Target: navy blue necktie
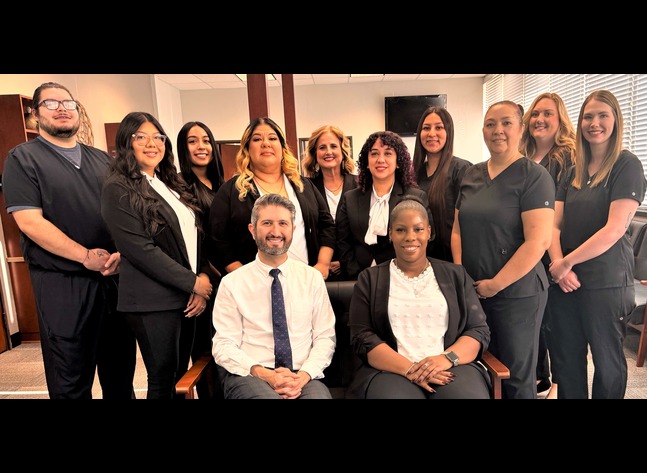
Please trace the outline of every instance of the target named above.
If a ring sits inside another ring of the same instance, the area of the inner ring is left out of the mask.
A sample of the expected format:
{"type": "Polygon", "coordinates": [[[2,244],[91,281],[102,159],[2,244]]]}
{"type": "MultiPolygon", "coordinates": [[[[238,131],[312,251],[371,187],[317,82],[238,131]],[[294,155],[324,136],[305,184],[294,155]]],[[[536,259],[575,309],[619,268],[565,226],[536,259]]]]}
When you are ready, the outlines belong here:
{"type": "Polygon", "coordinates": [[[288,331],[282,287],[278,277],[280,270],[275,268],[270,270],[270,274],[273,278],[271,289],[272,303],[272,313],[275,359],[275,368],[282,367],[286,367],[291,370],[292,368],[292,354],[288,331]]]}

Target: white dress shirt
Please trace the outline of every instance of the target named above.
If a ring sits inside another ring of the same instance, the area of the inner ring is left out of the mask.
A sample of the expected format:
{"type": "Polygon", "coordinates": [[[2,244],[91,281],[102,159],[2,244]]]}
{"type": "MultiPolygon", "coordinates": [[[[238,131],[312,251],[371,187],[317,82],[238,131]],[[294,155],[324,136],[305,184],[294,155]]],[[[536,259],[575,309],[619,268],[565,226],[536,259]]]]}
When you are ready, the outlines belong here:
{"type": "MultiPolygon", "coordinates": [[[[257,255],[255,260],[225,275],[221,280],[214,303],[213,322],[216,331],[213,341],[212,353],[217,363],[231,373],[243,376],[249,375],[251,367],[258,364],[268,368],[275,366],[271,303],[271,285],[273,279],[269,272],[272,267],[261,262],[257,255]]],[[[278,267],[281,272],[279,278],[283,289],[294,370],[304,370],[314,379],[322,378],[324,369],[330,364],[336,346],[335,318],[324,280],[319,271],[301,262],[288,257],[285,263],[278,267]]]]}

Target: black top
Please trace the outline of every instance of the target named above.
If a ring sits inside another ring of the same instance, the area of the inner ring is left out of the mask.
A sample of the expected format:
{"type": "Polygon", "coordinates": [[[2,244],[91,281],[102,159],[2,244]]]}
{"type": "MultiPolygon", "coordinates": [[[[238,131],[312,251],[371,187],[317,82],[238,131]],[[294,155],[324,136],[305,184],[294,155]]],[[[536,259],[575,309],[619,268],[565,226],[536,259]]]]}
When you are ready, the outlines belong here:
{"type": "MultiPolygon", "coordinates": [[[[542,166],[549,172],[557,189],[560,183],[564,181],[568,174],[568,169],[573,165],[572,162],[570,153],[567,153],[565,157],[565,163],[563,169],[559,162],[554,159],[550,160],[548,154],[545,155],[539,163],[542,166]]],[[[543,256],[542,261],[547,271],[550,264],[550,257],[547,251],[543,256]]]]}
{"type": "MultiPolygon", "coordinates": [[[[106,152],[80,143],[82,157],[79,169],[51,147],[38,138],[18,145],[10,150],[5,164],[3,178],[3,190],[6,207],[22,206],[42,209],[43,217],[51,222],[72,240],[88,248],[102,248],[112,253],[117,250],[100,213],[101,186],[112,159],[106,152]]],[[[46,270],[69,272],[89,272],[82,264],[72,260],[58,256],[45,250],[21,232],[21,248],[26,261],[30,266],[46,270]]]]}
{"type": "MultiPolygon", "coordinates": [[[[447,177],[448,181],[444,196],[445,212],[445,218],[444,227],[442,233],[442,240],[438,237],[439,233],[437,228],[436,237],[428,246],[428,255],[440,259],[452,262],[453,260],[451,249],[451,235],[455,213],[455,203],[459,194],[461,181],[466,171],[472,164],[470,161],[454,156],[450,162],[447,177]]],[[[428,193],[432,182],[438,174],[435,171],[431,176],[427,176],[426,168],[426,164],[420,168],[417,177],[417,181],[422,190],[428,193]]],[[[442,223],[434,221],[436,228],[442,223]]],[[[434,205],[430,202],[430,208],[434,205]]]]}
{"type": "MultiPolygon", "coordinates": [[[[487,161],[478,163],[469,168],[464,176],[456,206],[460,210],[458,214],[461,234],[462,263],[475,281],[493,278],[510,259],[525,240],[521,214],[526,211],[541,208],[549,208],[554,209],[555,187],[551,177],[545,168],[527,158],[520,158],[511,164],[492,180],[489,176],[487,161]]],[[[534,295],[548,287],[548,279],[540,259],[532,270],[497,294],[502,297],[526,297],[534,295]]]]}
{"type": "MultiPolygon", "coordinates": [[[[587,240],[607,223],[611,201],[628,198],[641,203],[645,196],[646,182],[642,165],[638,157],[624,149],[611,170],[606,183],[601,183],[592,188],[585,182],[581,189],[575,189],[571,184],[574,177],[574,166],[570,170],[566,179],[557,190],[556,200],[565,202],[560,238],[561,247],[565,257],[587,240]]],[[[628,233],[626,233],[605,252],[597,257],[573,266],[572,270],[576,273],[581,284],[589,289],[629,286],[633,286],[634,256],[628,233]]]]}

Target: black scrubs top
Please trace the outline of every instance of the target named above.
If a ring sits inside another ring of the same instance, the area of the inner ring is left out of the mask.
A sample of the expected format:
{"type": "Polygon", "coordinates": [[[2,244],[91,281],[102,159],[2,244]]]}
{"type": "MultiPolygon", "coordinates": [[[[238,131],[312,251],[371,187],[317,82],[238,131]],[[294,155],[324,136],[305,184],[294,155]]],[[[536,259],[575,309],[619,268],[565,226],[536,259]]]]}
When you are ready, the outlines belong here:
{"type": "MultiPolygon", "coordinates": [[[[442,242],[437,239],[430,244],[431,248],[429,255],[438,258],[453,262],[451,251],[451,234],[454,220],[455,210],[455,205],[460,189],[460,185],[463,177],[467,169],[472,166],[472,163],[464,159],[454,156],[450,163],[447,176],[448,181],[444,196],[445,204],[445,226],[444,237],[442,242]]],[[[431,183],[436,176],[436,172],[428,177],[425,164],[420,170],[417,177],[417,182],[421,189],[428,193],[431,183]]],[[[436,226],[444,224],[441,222],[433,222],[436,226]]]]}
{"type": "MultiPolygon", "coordinates": [[[[541,208],[554,208],[555,194],[555,186],[549,173],[540,165],[526,158],[516,160],[492,181],[487,170],[487,161],[475,164],[467,170],[462,180],[461,189],[456,205],[461,232],[462,252],[462,263],[474,281],[493,278],[510,259],[525,240],[521,215],[525,211],[541,208]]],[[[532,270],[496,295],[509,298],[531,296],[548,287],[548,280],[540,259],[532,270]]]]}
{"type": "MultiPolygon", "coordinates": [[[[644,199],[647,185],[642,164],[637,156],[624,149],[613,167],[606,182],[592,188],[585,182],[581,189],[574,188],[571,184],[574,177],[574,167],[570,169],[567,178],[558,188],[556,200],[565,202],[560,241],[564,257],[581,245],[606,224],[608,219],[611,201],[626,198],[633,199],[641,203],[644,199]]],[[[626,233],[608,250],[597,257],[574,266],[573,270],[577,275],[583,287],[590,289],[629,286],[633,286],[634,256],[628,233],[626,233]]]]}
{"type": "MultiPolygon", "coordinates": [[[[82,156],[81,164],[78,168],[38,137],[15,147],[10,151],[6,161],[3,179],[3,187],[6,207],[24,207],[41,208],[45,219],[49,220],[71,239],[88,248],[103,248],[111,252],[117,251],[100,213],[100,202],[102,185],[112,159],[107,153],[96,148],[80,144],[82,156]]],[[[52,271],[75,272],[89,272],[82,264],[56,255],[47,251],[21,232],[21,244],[24,257],[30,266],[52,271]]]]}

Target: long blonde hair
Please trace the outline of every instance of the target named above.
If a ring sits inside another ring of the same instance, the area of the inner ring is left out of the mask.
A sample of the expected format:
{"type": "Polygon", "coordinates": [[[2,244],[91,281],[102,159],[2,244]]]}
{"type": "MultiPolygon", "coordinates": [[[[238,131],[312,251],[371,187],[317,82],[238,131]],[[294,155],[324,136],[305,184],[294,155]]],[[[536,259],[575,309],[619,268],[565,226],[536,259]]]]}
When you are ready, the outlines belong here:
{"type": "Polygon", "coordinates": [[[584,112],[586,105],[593,100],[597,100],[610,106],[615,120],[614,128],[609,139],[609,144],[603,158],[601,166],[591,183],[589,187],[594,187],[604,181],[606,186],[606,181],[613,167],[617,161],[623,149],[623,142],[624,124],[622,112],[618,101],[614,94],[607,90],[597,90],[590,93],[583,103],[580,109],[576,134],[575,167],[575,175],[572,184],[574,188],[581,189],[587,176],[587,169],[591,159],[591,150],[590,143],[583,137],[582,130],[582,124],[584,112]]]}
{"type": "Polygon", "coordinates": [[[241,139],[240,148],[236,156],[236,173],[237,177],[235,185],[239,192],[239,200],[243,201],[246,197],[248,192],[256,193],[255,187],[253,183],[254,173],[250,168],[251,162],[251,157],[249,151],[249,147],[254,130],[260,125],[265,124],[271,127],[277,134],[282,147],[282,154],[281,165],[282,173],[286,175],[291,182],[298,188],[299,192],[303,192],[303,184],[300,173],[298,160],[295,156],[287,143],[284,133],[276,123],[268,117],[260,117],[252,120],[245,130],[241,139]]]}
{"type": "Polygon", "coordinates": [[[557,131],[554,138],[554,143],[548,154],[549,167],[552,160],[559,164],[559,173],[556,177],[559,179],[562,172],[566,171],[567,160],[575,160],[575,147],[576,133],[563,100],[558,94],[550,92],[545,92],[536,97],[523,117],[523,122],[525,126],[520,143],[520,152],[529,158],[533,156],[537,149],[536,141],[532,135],[529,125],[530,119],[535,108],[538,102],[544,99],[551,99],[556,105],[559,124],[557,131]]]}
{"type": "Polygon", "coordinates": [[[350,141],[341,129],[333,125],[323,125],[313,131],[308,141],[305,156],[303,159],[302,166],[304,175],[308,177],[315,177],[319,174],[320,169],[317,163],[316,154],[316,148],[318,140],[324,133],[328,132],[336,136],[339,140],[342,153],[341,171],[342,175],[347,173],[354,174],[355,170],[355,163],[351,155],[350,141]]]}

